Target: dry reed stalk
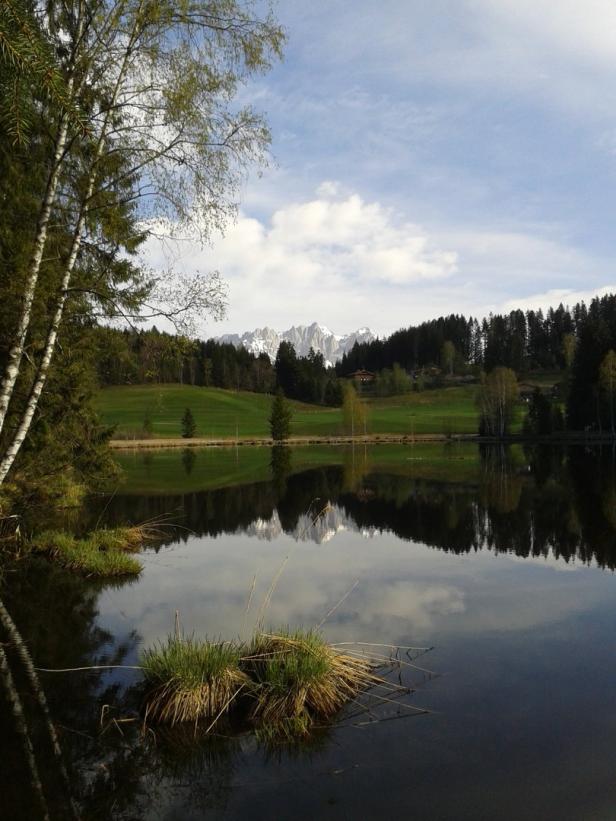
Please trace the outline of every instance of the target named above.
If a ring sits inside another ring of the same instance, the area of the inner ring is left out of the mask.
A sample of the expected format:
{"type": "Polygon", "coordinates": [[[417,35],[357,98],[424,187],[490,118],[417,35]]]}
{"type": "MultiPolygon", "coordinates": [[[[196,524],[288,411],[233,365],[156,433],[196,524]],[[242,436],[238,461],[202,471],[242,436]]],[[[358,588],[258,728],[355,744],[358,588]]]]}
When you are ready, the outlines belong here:
{"type": "Polygon", "coordinates": [[[210,682],[204,681],[199,685],[191,687],[185,686],[177,678],[160,684],[149,691],[146,698],[145,719],[173,726],[179,723],[188,722],[196,723],[203,718],[215,718],[210,727],[227,711],[235,697],[248,680],[240,671],[227,670],[210,682]]]}

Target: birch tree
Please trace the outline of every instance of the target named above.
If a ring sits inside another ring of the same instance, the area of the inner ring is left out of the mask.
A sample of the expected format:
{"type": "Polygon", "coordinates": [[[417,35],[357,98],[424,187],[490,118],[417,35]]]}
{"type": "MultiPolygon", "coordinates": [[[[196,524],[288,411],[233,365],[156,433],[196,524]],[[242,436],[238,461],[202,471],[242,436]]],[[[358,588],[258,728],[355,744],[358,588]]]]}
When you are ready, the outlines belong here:
{"type": "Polygon", "coordinates": [[[3,436],[0,458],[0,484],[9,472],[32,424],[46,382],[63,321],[70,312],[78,309],[91,319],[101,315],[130,321],[164,315],[185,333],[205,312],[219,318],[225,307],[225,289],[218,272],[177,277],[172,274],[150,275],[138,263],[138,248],[149,235],[190,230],[206,243],[235,213],[239,185],[250,164],[265,161],[270,134],[262,118],[249,107],[236,104],[238,88],[252,76],[268,69],[281,52],[284,36],[269,10],[259,17],[250,2],[239,0],[77,0],[47,5],[48,14],[40,22],[57,58],[65,104],[47,99],[34,105],[46,133],[46,178],[32,216],[33,231],[26,270],[12,273],[21,286],[19,310],[4,357],[4,373],[0,390],[0,432],[3,436]],[[24,367],[28,341],[33,342],[33,307],[42,304],[42,333],[24,367]]]}
{"type": "Polygon", "coordinates": [[[363,435],[367,434],[367,430],[368,416],[366,403],[360,398],[354,385],[350,382],[345,382],[343,389],[343,394],[342,413],[344,428],[345,432],[353,436],[363,435]]]}
{"type": "Polygon", "coordinates": [[[606,397],[609,410],[610,428],[612,436],[616,436],[615,415],[615,408],[614,408],[616,392],[616,352],[609,350],[602,361],[599,371],[599,380],[601,389],[606,397]]]}
{"type": "Polygon", "coordinates": [[[480,431],[490,436],[502,438],[508,433],[516,403],[519,397],[519,390],[515,372],[508,368],[496,368],[487,375],[479,391],[477,402],[480,413],[480,431]]]}

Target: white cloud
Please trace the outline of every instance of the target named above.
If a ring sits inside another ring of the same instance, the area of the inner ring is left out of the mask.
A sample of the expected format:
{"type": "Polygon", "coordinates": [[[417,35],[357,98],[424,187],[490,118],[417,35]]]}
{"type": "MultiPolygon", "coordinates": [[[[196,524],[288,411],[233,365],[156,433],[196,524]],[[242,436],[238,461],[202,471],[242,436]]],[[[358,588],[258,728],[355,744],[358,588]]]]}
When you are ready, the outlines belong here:
{"type": "Polygon", "coordinates": [[[378,202],[368,202],[355,193],[345,191],[334,180],[320,184],[314,197],[277,208],[267,221],[243,214],[212,247],[203,247],[193,240],[163,244],[153,238],[147,242],[146,255],[152,268],[163,270],[171,265],[184,272],[219,269],[229,285],[229,316],[221,326],[198,329],[202,336],[250,330],[267,325],[280,331],[292,325],[319,321],[341,334],[366,325],[382,336],[400,327],[448,313],[482,316],[493,310],[557,305],[560,301],[572,303],[616,288],[606,284],[608,266],[571,245],[548,227],[509,231],[475,227],[420,227],[378,202]],[[589,285],[580,290],[582,276],[589,285]]]}
{"type": "Polygon", "coordinates": [[[500,310],[509,311],[519,308],[523,310],[545,310],[550,307],[556,307],[560,304],[571,307],[578,303],[583,302],[587,304],[594,298],[603,296],[612,293],[616,293],[616,283],[593,289],[554,289],[517,299],[507,301],[500,306],[500,310]]]}
{"type": "Polygon", "coordinates": [[[616,54],[616,7],[611,0],[585,0],[584,4],[576,0],[548,0],[541,3],[531,0],[474,0],[473,6],[481,10],[498,25],[502,33],[512,38],[525,35],[526,41],[531,37],[569,57],[603,65],[613,71],[616,54]]]}
{"type": "Polygon", "coordinates": [[[219,269],[230,284],[231,314],[235,330],[244,330],[258,324],[278,326],[317,318],[334,325],[337,330],[353,330],[359,311],[371,322],[370,305],[378,290],[405,289],[425,281],[431,282],[449,279],[457,270],[456,252],[442,247],[421,227],[401,219],[391,210],[376,202],[368,203],[355,193],[338,196],[339,186],[331,181],[319,186],[316,197],[306,202],[294,203],[276,210],[267,224],[244,214],[212,248],[204,248],[192,240],[164,244],[152,237],[147,243],[146,256],[153,269],[165,269],[171,264],[177,269],[185,271],[219,269]]]}

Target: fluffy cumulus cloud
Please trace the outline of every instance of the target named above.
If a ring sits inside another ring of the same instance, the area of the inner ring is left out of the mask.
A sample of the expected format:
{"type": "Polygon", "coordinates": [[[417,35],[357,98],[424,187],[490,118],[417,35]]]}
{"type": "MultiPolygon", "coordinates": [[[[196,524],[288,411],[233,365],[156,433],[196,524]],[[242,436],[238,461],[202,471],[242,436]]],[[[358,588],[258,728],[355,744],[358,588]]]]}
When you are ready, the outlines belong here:
{"type": "Polygon", "coordinates": [[[444,225],[423,228],[377,202],[370,202],[332,181],[324,181],[311,198],[276,208],[268,220],[243,214],[212,247],[204,247],[189,239],[161,240],[151,237],[144,252],[150,266],[158,270],[174,269],[184,273],[219,269],[229,286],[228,318],[219,326],[203,325],[198,332],[205,336],[228,332],[242,332],[267,325],[280,331],[294,324],[307,324],[316,320],[343,334],[365,325],[381,336],[414,322],[453,312],[478,316],[515,307],[539,307],[591,298],[594,293],[611,291],[606,264],[555,236],[543,236],[539,230],[504,230],[444,225]],[[579,288],[580,271],[584,271],[587,287],[579,288]]]}
{"type": "MultiPolygon", "coordinates": [[[[230,285],[230,317],[235,330],[244,330],[260,324],[281,325],[309,321],[313,318],[332,323],[338,328],[349,323],[348,306],[360,304],[366,318],[375,292],[383,291],[396,296],[421,283],[447,280],[457,272],[457,256],[454,251],[441,247],[424,229],[401,218],[378,202],[366,202],[356,193],[343,193],[335,182],[323,182],[312,200],[290,204],[275,211],[267,223],[243,214],[211,248],[204,248],[192,240],[176,240],[163,243],[153,238],[148,241],[145,255],[154,269],[174,268],[186,271],[219,269],[230,285]]],[[[356,310],[351,310],[356,322],[363,325],[356,310]]]]}
{"type": "Polygon", "coordinates": [[[240,219],[210,248],[190,241],[162,244],[151,239],[146,250],[150,264],[161,271],[170,265],[185,271],[219,269],[229,285],[229,316],[221,325],[200,327],[200,335],[247,331],[265,325],[280,329],[317,320],[342,334],[366,325],[380,334],[452,311],[479,316],[494,311],[588,298],[614,281],[614,159],[616,155],[616,6],[609,0],[461,0],[457,2],[393,0],[377,9],[371,0],[356,3],[288,0],[278,10],[290,35],[285,62],[244,90],[246,101],[266,111],[272,128],[275,164],[245,186],[240,219]]]}

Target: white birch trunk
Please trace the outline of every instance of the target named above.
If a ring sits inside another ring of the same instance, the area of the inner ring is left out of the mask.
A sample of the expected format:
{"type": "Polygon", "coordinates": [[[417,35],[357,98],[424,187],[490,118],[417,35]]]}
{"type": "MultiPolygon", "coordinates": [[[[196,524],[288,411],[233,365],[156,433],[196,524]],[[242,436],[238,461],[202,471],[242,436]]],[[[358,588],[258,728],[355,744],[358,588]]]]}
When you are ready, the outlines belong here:
{"type": "Polygon", "coordinates": [[[75,819],[79,818],[78,810],[72,799],[70,781],[63,760],[59,740],[51,716],[45,694],[41,685],[29,651],[9,613],[0,599],[0,621],[14,646],[22,662],[33,690],[43,714],[54,755],[58,762],[58,766],[67,791],[67,797],[70,804],[72,814],[75,819]]]}
{"type": "MultiPolygon", "coordinates": [[[[51,167],[37,223],[32,255],[28,269],[21,311],[0,387],[0,432],[2,431],[21,365],[40,269],[47,238],[49,223],[57,192],[60,173],[63,163],[68,133],[69,118],[66,112],[61,115],[51,167]]],[[[72,102],[75,82],[75,54],[73,54],[69,66],[69,76],[67,80],[67,94],[69,102],[72,102]]],[[[75,43],[79,43],[83,33],[83,17],[81,3],[75,43]]]]}
{"type": "Polygon", "coordinates": [[[78,220],[74,232],[70,251],[60,288],[55,312],[50,325],[42,357],[37,370],[36,376],[18,426],[12,440],[2,455],[0,462],[0,485],[3,483],[29,431],[37,406],[48,375],[68,294],[71,279],[81,245],[88,205],[93,193],[97,167],[103,151],[108,124],[119,94],[127,69],[131,51],[131,41],[126,49],[122,66],[118,75],[111,102],[102,125],[91,167],[86,192],[81,204],[78,220]]]}
{"type": "Polygon", "coordinates": [[[85,211],[80,218],[74,236],[70,255],[63,278],[56,308],[48,333],[42,358],[38,367],[34,383],[31,389],[26,406],[23,412],[17,429],[12,440],[2,456],[0,463],[0,485],[2,484],[14,462],[17,455],[28,433],[43,389],[47,378],[54,351],[68,293],[68,289],[76,260],[81,244],[81,235],[85,219],[85,211]]]}
{"type": "Polygon", "coordinates": [[[13,342],[9,352],[4,374],[0,388],[0,433],[2,430],[15,385],[19,374],[26,338],[29,327],[40,267],[46,242],[49,222],[56,194],[68,129],[67,117],[63,117],[58,136],[50,175],[47,185],[37,225],[33,254],[29,265],[21,311],[13,342]]]}

